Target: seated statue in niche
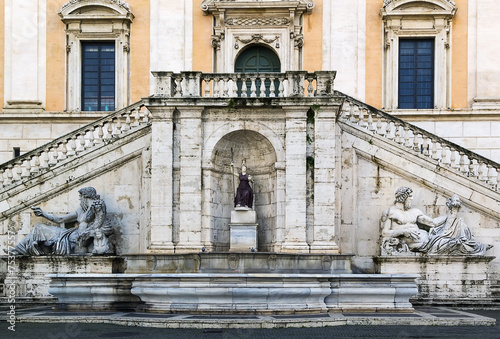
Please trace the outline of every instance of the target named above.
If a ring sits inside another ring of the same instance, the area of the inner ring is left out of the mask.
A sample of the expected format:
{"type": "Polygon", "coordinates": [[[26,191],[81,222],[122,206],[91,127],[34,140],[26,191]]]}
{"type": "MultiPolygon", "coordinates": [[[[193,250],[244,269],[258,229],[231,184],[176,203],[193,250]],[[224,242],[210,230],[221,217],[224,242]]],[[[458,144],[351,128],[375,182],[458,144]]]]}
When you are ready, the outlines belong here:
{"type": "MultiPolygon", "coordinates": [[[[76,222],[78,226],[68,229],[63,227],[48,225],[41,223],[36,224],[33,230],[22,240],[17,244],[11,253],[14,255],[29,255],[33,256],[52,255],[60,255],[64,256],[74,254],[85,254],[89,252],[88,248],[92,243],[96,244],[96,237],[106,237],[105,242],[109,242],[108,236],[112,234],[113,230],[110,225],[105,225],[106,210],[106,206],[104,202],[93,187],[87,187],[79,190],[80,206],[73,212],[66,215],[56,215],[48,214],[38,207],[32,207],[34,214],[41,217],[58,224],[65,223],[76,222]]],[[[110,244],[106,250],[101,249],[99,242],[103,242],[102,238],[98,241],[98,250],[93,254],[108,254],[112,253],[112,244],[110,244]]]]}
{"type": "MultiPolygon", "coordinates": [[[[253,190],[250,184],[252,182],[252,177],[247,172],[247,166],[244,160],[241,167],[241,173],[232,173],[239,178],[239,183],[234,200],[234,207],[242,207],[250,209],[254,208],[253,207],[253,190]]],[[[230,164],[233,166],[233,163],[230,164]]]]}
{"type": "Polygon", "coordinates": [[[400,187],[395,194],[395,204],[384,211],[381,218],[382,238],[381,251],[383,255],[407,255],[410,251],[425,254],[460,255],[483,255],[491,246],[475,241],[469,229],[462,219],[457,217],[457,213],[461,206],[459,198],[455,195],[448,200],[447,204],[449,211],[447,215],[438,217],[433,219],[411,205],[413,199],[411,187],[400,187]]]}

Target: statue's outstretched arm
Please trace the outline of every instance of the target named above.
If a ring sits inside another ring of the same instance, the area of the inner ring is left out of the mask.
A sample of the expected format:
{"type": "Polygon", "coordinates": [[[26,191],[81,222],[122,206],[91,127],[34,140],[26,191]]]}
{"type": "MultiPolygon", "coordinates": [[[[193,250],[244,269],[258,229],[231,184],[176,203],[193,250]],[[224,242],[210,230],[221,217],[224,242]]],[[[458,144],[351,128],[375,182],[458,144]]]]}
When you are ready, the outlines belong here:
{"type": "Polygon", "coordinates": [[[44,212],[40,207],[31,207],[33,211],[36,216],[40,216],[50,221],[57,223],[63,223],[76,221],[78,217],[78,215],[77,211],[64,215],[55,215],[44,212]]]}
{"type": "Polygon", "coordinates": [[[436,222],[438,218],[436,218],[434,219],[426,215],[422,214],[417,217],[417,224],[419,225],[423,225],[429,227],[435,227],[439,225],[439,223],[436,223],[436,222]]]}

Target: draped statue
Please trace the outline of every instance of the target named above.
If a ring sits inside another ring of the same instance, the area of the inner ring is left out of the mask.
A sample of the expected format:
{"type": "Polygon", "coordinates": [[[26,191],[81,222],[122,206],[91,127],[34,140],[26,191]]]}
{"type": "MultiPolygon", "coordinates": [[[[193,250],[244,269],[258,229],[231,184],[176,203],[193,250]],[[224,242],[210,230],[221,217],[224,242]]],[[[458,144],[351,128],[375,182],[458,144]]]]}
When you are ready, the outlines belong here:
{"type": "Polygon", "coordinates": [[[110,254],[114,252],[113,246],[108,237],[113,231],[111,226],[105,224],[106,206],[104,202],[93,187],[87,187],[79,190],[80,206],[73,212],[66,215],[58,215],[48,214],[38,207],[32,207],[34,214],[41,217],[58,224],[72,222],[76,222],[77,226],[67,229],[67,228],[40,223],[36,224],[33,230],[24,239],[19,242],[11,252],[14,255],[30,255],[34,256],[45,255],[58,255],[85,254],[90,252],[89,247],[93,247],[92,254],[110,254]]]}
{"type": "Polygon", "coordinates": [[[461,207],[461,201],[456,194],[447,200],[448,214],[433,219],[411,205],[413,197],[411,187],[400,187],[396,192],[395,204],[384,211],[381,218],[382,238],[381,251],[383,255],[394,255],[407,253],[410,251],[425,254],[456,255],[482,255],[493,246],[475,240],[470,230],[462,218],[456,217],[461,207]]]}
{"type": "MultiPolygon", "coordinates": [[[[252,181],[252,177],[247,172],[247,167],[245,162],[243,162],[241,168],[241,173],[236,173],[238,172],[232,173],[239,178],[239,183],[234,200],[234,207],[245,207],[251,209],[253,208],[253,190],[250,184],[252,181]]],[[[233,163],[230,164],[233,166],[233,163]]]]}

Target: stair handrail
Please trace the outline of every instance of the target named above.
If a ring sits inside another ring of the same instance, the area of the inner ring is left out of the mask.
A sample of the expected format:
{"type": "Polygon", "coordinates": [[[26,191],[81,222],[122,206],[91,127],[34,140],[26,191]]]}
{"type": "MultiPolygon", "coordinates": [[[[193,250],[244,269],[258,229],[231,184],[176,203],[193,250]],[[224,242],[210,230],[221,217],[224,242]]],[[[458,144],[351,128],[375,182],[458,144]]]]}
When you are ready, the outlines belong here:
{"type": "Polygon", "coordinates": [[[336,90],[335,94],[344,98],[342,105],[337,114],[337,120],[346,122],[364,128],[373,134],[392,140],[406,148],[437,161],[440,165],[455,169],[465,176],[478,180],[494,191],[500,191],[500,164],[444,138],[436,135],[365,103],[336,90]]]}
{"type": "Polygon", "coordinates": [[[107,115],[55,139],[43,145],[25,153],[0,165],[0,192],[14,184],[26,181],[31,177],[48,171],[55,166],[63,161],[95,146],[107,143],[118,135],[150,122],[151,118],[150,113],[142,110],[145,106],[142,99],[130,105],[107,115]]]}

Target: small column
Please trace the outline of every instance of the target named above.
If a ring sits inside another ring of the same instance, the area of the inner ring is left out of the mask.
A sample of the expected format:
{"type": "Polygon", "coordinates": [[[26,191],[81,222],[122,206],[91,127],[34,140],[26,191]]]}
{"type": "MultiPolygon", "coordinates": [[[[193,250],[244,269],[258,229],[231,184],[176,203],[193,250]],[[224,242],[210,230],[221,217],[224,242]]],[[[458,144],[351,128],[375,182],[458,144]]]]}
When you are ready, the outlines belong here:
{"type": "Polygon", "coordinates": [[[202,117],[203,107],[177,107],[180,113],[179,139],[180,149],[179,153],[180,157],[180,185],[179,218],[179,241],[174,252],[179,253],[199,252],[203,248],[202,239],[202,150],[203,143],[202,136],[202,117]]]}
{"type": "Polygon", "coordinates": [[[314,210],[313,233],[313,241],[311,245],[311,253],[338,253],[339,249],[337,245],[334,241],[335,231],[335,193],[336,189],[335,178],[335,135],[331,133],[336,130],[335,125],[337,107],[330,107],[326,106],[315,112],[314,177],[314,210]]]}
{"type": "Polygon", "coordinates": [[[151,228],[150,243],[148,247],[150,251],[173,253],[174,249],[172,238],[173,222],[173,114],[174,108],[165,106],[159,107],[152,107],[148,107],[152,114],[152,138],[151,199],[151,228]]]}
{"type": "Polygon", "coordinates": [[[282,252],[293,253],[309,253],[309,247],[306,241],[306,140],[306,120],[308,107],[300,106],[302,107],[285,107],[286,117],[286,172],[285,176],[286,180],[286,217],[284,234],[285,240],[282,246],[282,252]]]}

